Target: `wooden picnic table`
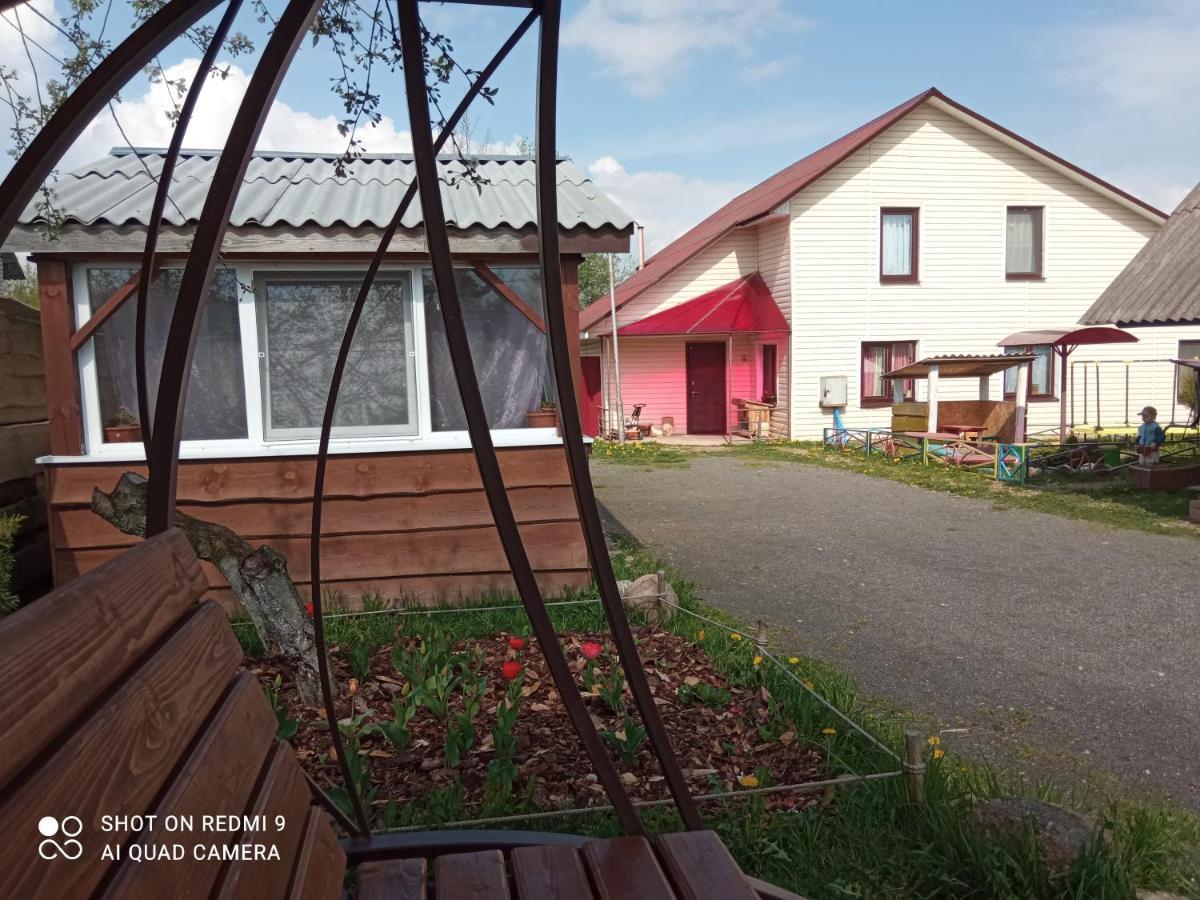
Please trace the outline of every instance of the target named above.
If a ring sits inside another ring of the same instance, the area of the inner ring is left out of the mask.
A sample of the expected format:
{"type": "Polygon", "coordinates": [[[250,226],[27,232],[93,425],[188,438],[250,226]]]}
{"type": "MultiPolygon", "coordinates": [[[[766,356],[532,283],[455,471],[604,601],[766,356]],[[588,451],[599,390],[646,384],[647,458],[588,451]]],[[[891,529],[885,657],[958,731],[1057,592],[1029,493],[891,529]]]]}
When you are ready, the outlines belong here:
{"type": "Polygon", "coordinates": [[[982,435],[985,430],[985,425],[944,423],[939,422],[939,428],[944,431],[961,437],[968,440],[972,434],[976,440],[982,435]]]}

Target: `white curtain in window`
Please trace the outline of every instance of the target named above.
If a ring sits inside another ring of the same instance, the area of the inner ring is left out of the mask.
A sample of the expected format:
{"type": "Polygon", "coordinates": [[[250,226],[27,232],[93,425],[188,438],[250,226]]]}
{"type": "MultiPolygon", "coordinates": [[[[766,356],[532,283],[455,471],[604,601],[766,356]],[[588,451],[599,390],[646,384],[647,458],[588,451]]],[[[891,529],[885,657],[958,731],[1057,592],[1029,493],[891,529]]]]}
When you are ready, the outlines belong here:
{"type": "MultiPolygon", "coordinates": [[[[247,437],[246,411],[236,276],[232,270],[221,268],[215,274],[196,338],[184,411],[182,434],[184,440],[238,439],[247,437]]],[[[93,343],[101,421],[103,425],[114,424],[122,408],[135,415],[138,409],[134,367],[136,311],[132,296],[94,333],[93,343]]],[[[147,311],[146,334],[147,375],[150,411],[154,409],[165,347],[183,270],[166,268],[152,281],[147,311]]],[[[87,271],[88,300],[93,314],[134,275],[134,269],[92,268],[87,271]]]]}
{"type": "Polygon", "coordinates": [[[886,396],[886,383],[883,376],[887,371],[887,348],[883,345],[869,345],[864,348],[864,397],[881,397],[886,396]]]}
{"type": "MultiPolygon", "coordinates": [[[[455,275],[472,357],[490,427],[494,429],[526,428],[526,412],[537,409],[543,400],[555,400],[549,364],[549,348],[545,333],[472,270],[456,269],[455,275]]],[[[433,431],[466,430],[466,420],[453,370],[443,319],[431,271],[424,270],[425,315],[429,363],[430,400],[433,431]]],[[[539,269],[515,268],[494,268],[494,274],[523,299],[540,320],[545,322],[539,269]]]]}
{"type": "Polygon", "coordinates": [[[1028,210],[1009,210],[1007,216],[1006,259],[1006,272],[1011,273],[1034,273],[1037,269],[1035,255],[1035,212],[1028,210]]]}
{"type": "Polygon", "coordinates": [[[912,234],[913,220],[911,214],[885,214],[882,218],[882,274],[887,276],[912,275],[912,234]]]}

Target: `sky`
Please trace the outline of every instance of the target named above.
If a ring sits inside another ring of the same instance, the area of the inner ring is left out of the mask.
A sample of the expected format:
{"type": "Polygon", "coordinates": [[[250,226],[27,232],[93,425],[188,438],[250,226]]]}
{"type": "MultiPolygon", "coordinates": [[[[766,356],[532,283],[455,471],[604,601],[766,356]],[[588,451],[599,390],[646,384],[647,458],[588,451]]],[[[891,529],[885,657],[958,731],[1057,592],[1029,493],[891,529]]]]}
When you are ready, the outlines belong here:
{"type": "MultiPolygon", "coordinates": [[[[746,188],[930,86],[1106,180],[1169,212],[1200,176],[1200,0],[1012,0],[1004,4],[948,0],[829,2],[798,0],[564,0],[559,90],[559,149],[645,227],[648,250],[655,251],[746,188]]],[[[280,91],[259,144],[261,148],[339,152],[345,145],[336,128],[341,105],[330,89],[335,58],[325,47],[305,42],[280,91]]],[[[139,75],[125,87],[115,113],[98,116],[61,163],[67,171],[120,145],[165,146],[170,135],[168,90],[139,75]]],[[[495,105],[480,104],[472,137],[493,152],[514,152],[521,137],[533,134],[536,36],[531,34],[503,65],[495,105]]],[[[421,9],[429,27],[451,38],[460,63],[481,68],[520,19],[519,11],[427,3],[421,9]]],[[[186,142],[189,147],[220,147],[255,60],[246,56],[222,62],[229,74],[207,84],[186,142]]],[[[385,118],[359,135],[370,152],[403,152],[410,146],[398,71],[381,77],[385,118]]],[[[30,83],[30,62],[10,11],[0,17],[0,62],[30,83]]],[[[160,57],[171,76],[194,72],[200,52],[182,40],[160,57]]],[[[21,20],[28,38],[61,55],[65,40],[27,9],[21,20]]],[[[114,0],[106,37],[119,38],[129,27],[127,0],[114,0]]],[[[237,26],[263,47],[265,28],[245,10],[237,26]]],[[[35,45],[27,49],[43,81],[57,64],[35,45]]],[[[49,18],[61,14],[66,0],[33,0],[49,18]]],[[[0,105],[0,149],[9,150],[7,111],[0,105]]],[[[464,87],[460,80],[446,89],[450,106],[464,87]]]]}

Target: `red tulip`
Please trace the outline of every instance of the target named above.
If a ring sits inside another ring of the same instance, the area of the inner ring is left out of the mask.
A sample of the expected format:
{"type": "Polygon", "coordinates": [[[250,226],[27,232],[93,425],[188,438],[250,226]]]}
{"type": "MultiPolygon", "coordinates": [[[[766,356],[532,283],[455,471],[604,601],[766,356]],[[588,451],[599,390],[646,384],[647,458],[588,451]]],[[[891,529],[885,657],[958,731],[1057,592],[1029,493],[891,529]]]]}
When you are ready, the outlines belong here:
{"type": "Polygon", "coordinates": [[[512,650],[519,651],[525,647],[526,642],[524,638],[514,636],[509,638],[508,645],[512,650]]]}
{"type": "Polygon", "coordinates": [[[581,644],[581,651],[586,659],[595,660],[601,655],[603,648],[602,643],[591,641],[586,641],[581,644]]]}
{"type": "Polygon", "coordinates": [[[505,679],[511,681],[516,679],[523,672],[523,666],[515,660],[506,660],[501,667],[501,673],[505,679]]]}
{"type": "Polygon", "coordinates": [[[306,613],[309,618],[314,618],[314,603],[310,601],[305,604],[305,609],[306,613]]]}

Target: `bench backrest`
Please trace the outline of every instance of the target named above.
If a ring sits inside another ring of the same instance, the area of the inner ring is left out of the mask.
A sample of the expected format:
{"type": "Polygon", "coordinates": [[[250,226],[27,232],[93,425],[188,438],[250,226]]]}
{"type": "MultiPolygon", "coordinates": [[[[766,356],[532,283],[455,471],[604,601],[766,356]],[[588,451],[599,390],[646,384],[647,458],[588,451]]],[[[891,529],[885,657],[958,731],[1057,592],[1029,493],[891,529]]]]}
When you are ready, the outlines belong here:
{"type": "Polygon", "coordinates": [[[144,542],[0,622],[0,836],[0,897],[238,898],[339,897],[346,861],[326,813],[312,804],[310,790],[289,746],[275,739],[277,723],[260,683],[241,667],[244,655],[220,607],[200,600],[208,585],[185,536],[173,530],[144,542]],[[242,829],[246,816],[263,816],[260,828],[242,829]],[[205,820],[205,816],[228,815],[230,820],[205,820]]]}

